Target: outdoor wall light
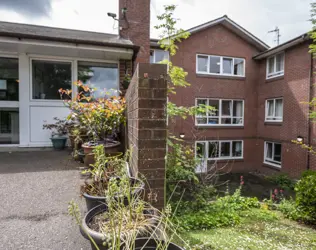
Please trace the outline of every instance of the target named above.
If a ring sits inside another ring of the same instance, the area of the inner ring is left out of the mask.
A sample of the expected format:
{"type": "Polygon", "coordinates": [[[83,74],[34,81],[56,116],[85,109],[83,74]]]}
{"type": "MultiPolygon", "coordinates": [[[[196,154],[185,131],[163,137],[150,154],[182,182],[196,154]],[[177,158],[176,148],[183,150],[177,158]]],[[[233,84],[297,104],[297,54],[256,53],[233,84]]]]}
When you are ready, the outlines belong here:
{"type": "Polygon", "coordinates": [[[301,136],[297,136],[297,142],[302,143],[303,141],[303,137],[301,136]]]}
{"type": "Polygon", "coordinates": [[[179,136],[182,140],[185,136],[185,134],[184,133],[180,133],[179,136]]]}

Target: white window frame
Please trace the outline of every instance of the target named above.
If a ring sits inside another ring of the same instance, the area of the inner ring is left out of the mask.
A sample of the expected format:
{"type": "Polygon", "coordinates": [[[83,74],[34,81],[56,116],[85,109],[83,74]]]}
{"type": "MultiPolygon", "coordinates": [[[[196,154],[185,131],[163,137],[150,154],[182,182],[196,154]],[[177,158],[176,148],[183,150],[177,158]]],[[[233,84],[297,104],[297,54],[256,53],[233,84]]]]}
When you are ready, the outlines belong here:
{"type": "Polygon", "coordinates": [[[271,79],[277,77],[283,76],[284,75],[285,61],[285,53],[283,52],[276,54],[267,58],[266,61],[266,79],[271,79]],[[276,69],[277,65],[276,67],[276,56],[283,54],[283,70],[277,72],[276,69]],[[274,58],[274,69],[273,73],[269,73],[269,60],[272,58],[274,58]]]}
{"type": "Polygon", "coordinates": [[[207,140],[205,141],[195,141],[195,157],[198,158],[197,153],[197,144],[200,143],[204,143],[205,145],[205,151],[207,155],[207,157],[203,158],[205,160],[228,160],[243,159],[244,148],[244,144],[243,140],[207,140]],[[209,143],[213,143],[211,142],[218,142],[219,148],[219,155],[218,157],[210,158],[208,155],[209,151],[209,143]],[[226,157],[222,157],[220,156],[220,152],[221,144],[227,142],[231,143],[230,144],[230,156],[226,157]],[[241,156],[232,156],[233,142],[241,142],[241,156]]]}
{"type": "Polygon", "coordinates": [[[282,100],[282,108],[284,112],[284,102],[283,98],[269,98],[271,99],[266,99],[265,104],[265,122],[283,122],[283,111],[282,113],[282,117],[278,117],[275,115],[276,111],[276,101],[278,100],[282,100]],[[273,101],[273,114],[272,116],[268,116],[268,103],[269,101],[273,101]],[[269,120],[268,118],[273,118],[269,120]]]}
{"type": "Polygon", "coordinates": [[[264,141],[264,164],[267,164],[275,167],[280,168],[282,167],[282,143],[273,142],[269,141],[264,141]],[[281,145],[281,162],[279,162],[272,159],[274,159],[275,151],[274,153],[275,145],[276,144],[277,144],[281,145]],[[268,148],[267,144],[270,143],[272,144],[272,158],[267,158],[267,152],[268,148]]]}
{"type": "MultiPolygon", "coordinates": [[[[150,49],[150,51],[153,51],[153,62],[154,60],[153,64],[157,64],[160,62],[156,62],[155,58],[156,54],[156,51],[162,51],[169,52],[162,49],[150,49]]],[[[167,60],[169,61],[170,60],[170,56],[168,52],[167,55],[168,53],[168,57],[167,60]]]]}
{"type": "Polygon", "coordinates": [[[222,76],[242,77],[245,77],[246,73],[246,61],[244,58],[232,57],[226,56],[212,55],[200,54],[196,54],[196,73],[199,74],[209,75],[222,76]],[[220,59],[220,72],[219,74],[215,73],[210,73],[209,71],[210,61],[210,57],[219,57],[220,59]],[[244,67],[243,70],[243,74],[241,75],[235,75],[233,74],[234,70],[234,59],[243,60],[244,67]],[[199,56],[208,57],[208,59],[207,68],[208,72],[199,71],[198,68],[198,58],[199,56]],[[232,74],[224,74],[223,71],[223,59],[233,59],[231,71],[232,69],[232,74]]]}
{"type": "MultiPolygon", "coordinates": [[[[50,58],[51,57],[44,58],[46,57],[41,57],[35,58],[37,57],[31,57],[30,60],[30,91],[29,95],[31,103],[32,102],[42,102],[47,103],[51,102],[56,103],[62,103],[63,101],[62,99],[56,100],[58,99],[34,99],[33,96],[33,61],[53,62],[70,63],[71,65],[71,90],[75,89],[74,88],[74,65],[74,61],[70,59],[50,58]]],[[[72,91],[72,99],[74,95],[74,94],[72,91]]]]}
{"type": "Polygon", "coordinates": [[[208,104],[210,100],[214,100],[219,101],[219,103],[218,116],[213,116],[208,113],[205,115],[196,115],[195,118],[195,126],[203,127],[226,126],[239,127],[244,126],[244,115],[245,117],[244,110],[244,100],[242,99],[224,99],[208,98],[204,98],[200,97],[195,99],[195,105],[197,108],[198,104],[198,100],[207,100],[207,105],[212,106],[208,104]],[[233,102],[236,101],[241,101],[243,105],[242,110],[243,116],[241,117],[233,116],[233,111],[232,109],[231,116],[222,116],[222,101],[232,101],[232,108],[233,106],[233,102]],[[209,118],[217,118],[219,119],[219,123],[217,124],[199,124],[196,120],[201,118],[205,118],[207,119],[207,123],[209,118]],[[230,118],[232,122],[235,117],[235,119],[242,118],[242,123],[240,124],[222,124],[222,118],[230,118]]]}

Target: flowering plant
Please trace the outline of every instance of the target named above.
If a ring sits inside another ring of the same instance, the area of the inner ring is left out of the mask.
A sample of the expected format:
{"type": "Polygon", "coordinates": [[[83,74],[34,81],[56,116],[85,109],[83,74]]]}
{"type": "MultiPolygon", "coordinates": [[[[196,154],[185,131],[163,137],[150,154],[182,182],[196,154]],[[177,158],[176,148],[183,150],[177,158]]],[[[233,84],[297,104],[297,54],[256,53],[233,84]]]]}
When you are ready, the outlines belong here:
{"type": "Polygon", "coordinates": [[[125,100],[123,97],[111,96],[107,96],[107,94],[100,98],[96,98],[94,95],[95,89],[94,90],[80,81],[76,84],[78,88],[78,93],[75,99],[71,101],[71,90],[66,90],[60,89],[59,92],[62,98],[66,96],[70,97],[64,100],[65,105],[69,107],[71,113],[68,117],[68,119],[75,121],[87,130],[87,134],[92,138],[94,143],[103,142],[110,136],[114,134],[118,131],[121,124],[125,122],[125,118],[124,114],[125,108],[125,100]]]}

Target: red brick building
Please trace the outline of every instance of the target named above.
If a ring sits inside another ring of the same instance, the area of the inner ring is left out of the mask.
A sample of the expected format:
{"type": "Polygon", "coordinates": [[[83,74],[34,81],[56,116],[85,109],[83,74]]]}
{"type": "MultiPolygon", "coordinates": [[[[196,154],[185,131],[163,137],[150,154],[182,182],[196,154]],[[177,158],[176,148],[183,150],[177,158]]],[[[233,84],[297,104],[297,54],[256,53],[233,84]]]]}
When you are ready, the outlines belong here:
{"type": "MultiPolygon", "coordinates": [[[[301,102],[309,102],[315,94],[313,88],[314,81],[312,55],[308,52],[310,41],[306,34],[271,49],[261,41],[226,16],[220,18],[190,29],[191,36],[179,45],[179,51],[171,60],[175,65],[183,67],[188,73],[187,81],[192,85],[187,88],[179,88],[176,95],[169,96],[169,100],[179,105],[186,106],[206,104],[214,107],[218,110],[210,114],[201,114],[194,118],[190,118],[184,121],[180,119],[170,125],[176,135],[184,134],[186,142],[195,145],[197,155],[206,160],[199,166],[198,171],[205,172],[207,168],[219,168],[225,164],[231,171],[238,172],[248,171],[267,172],[284,172],[294,177],[299,176],[305,169],[316,169],[316,162],[313,156],[290,141],[302,137],[304,143],[315,144],[315,127],[308,117],[309,107],[301,102]]],[[[158,62],[163,56],[163,52],[157,49],[156,40],[151,39],[151,62],[158,62]]]]}

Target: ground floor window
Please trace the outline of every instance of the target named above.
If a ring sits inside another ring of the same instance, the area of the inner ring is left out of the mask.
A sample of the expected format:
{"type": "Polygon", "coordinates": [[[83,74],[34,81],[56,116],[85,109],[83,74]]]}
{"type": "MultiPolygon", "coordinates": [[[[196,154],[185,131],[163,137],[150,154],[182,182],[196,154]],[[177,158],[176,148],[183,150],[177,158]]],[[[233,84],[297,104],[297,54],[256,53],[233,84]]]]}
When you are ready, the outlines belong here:
{"type": "Polygon", "coordinates": [[[264,147],[264,163],[279,167],[281,167],[282,156],[282,146],[280,143],[270,142],[265,142],[264,147]]]}
{"type": "Polygon", "coordinates": [[[108,96],[118,95],[119,83],[118,78],[119,80],[118,64],[114,63],[100,63],[94,62],[78,61],[78,80],[82,81],[85,84],[90,86],[91,88],[96,89],[94,92],[94,97],[97,98],[108,96]]]}
{"type": "Polygon", "coordinates": [[[242,140],[238,140],[222,141],[218,140],[220,141],[197,141],[195,146],[196,152],[196,157],[201,159],[212,160],[216,160],[237,159],[242,159],[243,157],[243,142],[242,140]]]}
{"type": "Polygon", "coordinates": [[[19,144],[19,113],[18,109],[12,108],[0,108],[0,144],[19,144]]]}
{"type": "Polygon", "coordinates": [[[58,90],[62,88],[63,89],[72,89],[72,62],[55,61],[37,60],[32,60],[32,99],[58,100],[60,100],[60,95],[58,90]]]}
{"type": "Polygon", "coordinates": [[[0,58],[0,101],[18,101],[19,99],[19,72],[18,59],[14,58],[0,58]]]}

